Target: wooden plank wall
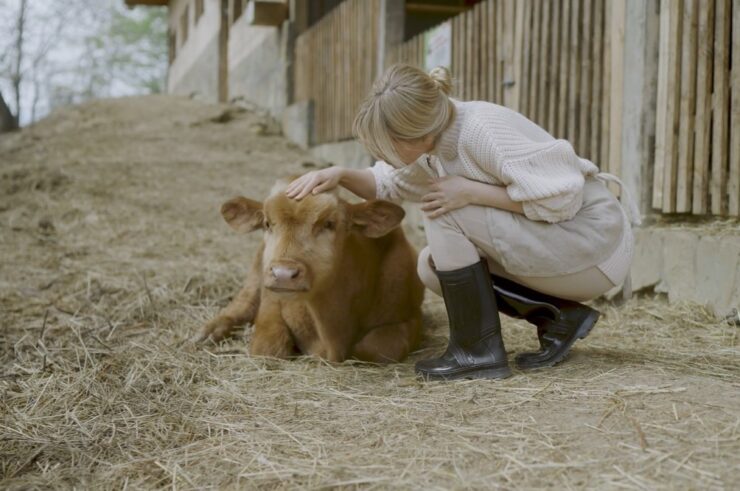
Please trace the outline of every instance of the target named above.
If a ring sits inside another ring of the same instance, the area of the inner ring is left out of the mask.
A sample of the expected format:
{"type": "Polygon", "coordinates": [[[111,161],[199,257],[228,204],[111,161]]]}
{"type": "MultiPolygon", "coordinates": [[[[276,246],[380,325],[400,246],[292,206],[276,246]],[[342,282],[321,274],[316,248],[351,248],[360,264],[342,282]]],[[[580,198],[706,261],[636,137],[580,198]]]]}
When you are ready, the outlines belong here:
{"type": "MultiPolygon", "coordinates": [[[[452,72],[455,79],[455,96],[463,100],[488,100],[518,110],[557,137],[569,140],[580,156],[593,160],[603,171],[621,175],[621,133],[625,2],[602,0],[486,0],[450,20],[452,27],[452,72]]],[[[740,0],[660,0],[660,37],[656,118],[655,161],[644,164],[653,166],[652,207],[662,213],[740,216],[740,49],[732,49],[740,44],[740,0]]],[[[333,142],[351,138],[351,123],[357,108],[376,77],[378,0],[347,0],[297,39],[295,100],[315,100],[315,143],[333,142]]],[[[423,33],[390,49],[386,56],[386,67],[399,61],[423,67],[423,33]]]]}
{"type": "Polygon", "coordinates": [[[358,107],[370,89],[375,78],[378,43],[379,0],[346,0],[339,5],[296,39],[294,100],[314,100],[314,143],[328,143],[352,138],[352,123],[358,107]]]}
{"type": "Polygon", "coordinates": [[[740,216],[740,48],[740,0],[661,0],[661,7],[658,97],[656,120],[656,155],[653,188],[653,208],[663,213],[688,213],[699,215],[740,216]]]}
{"type": "MultiPolygon", "coordinates": [[[[611,9],[609,0],[484,0],[470,10],[451,19],[452,27],[452,73],[455,80],[455,97],[464,100],[484,100],[508,106],[521,112],[557,137],[569,139],[581,157],[591,159],[605,171],[613,171],[608,164],[610,84],[608,79],[611,71],[608,60],[611,9]]],[[[387,60],[387,65],[403,62],[423,67],[423,33],[394,48],[387,60]]]]}

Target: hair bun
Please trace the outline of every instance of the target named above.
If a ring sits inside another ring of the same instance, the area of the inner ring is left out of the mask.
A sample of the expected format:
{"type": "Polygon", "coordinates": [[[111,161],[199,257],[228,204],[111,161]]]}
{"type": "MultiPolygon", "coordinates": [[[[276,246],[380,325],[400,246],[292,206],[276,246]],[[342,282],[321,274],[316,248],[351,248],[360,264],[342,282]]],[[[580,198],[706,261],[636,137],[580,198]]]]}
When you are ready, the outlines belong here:
{"type": "Polygon", "coordinates": [[[429,74],[430,77],[441,91],[446,95],[450,96],[452,89],[452,79],[450,71],[446,67],[442,66],[437,66],[430,71],[429,74]]]}

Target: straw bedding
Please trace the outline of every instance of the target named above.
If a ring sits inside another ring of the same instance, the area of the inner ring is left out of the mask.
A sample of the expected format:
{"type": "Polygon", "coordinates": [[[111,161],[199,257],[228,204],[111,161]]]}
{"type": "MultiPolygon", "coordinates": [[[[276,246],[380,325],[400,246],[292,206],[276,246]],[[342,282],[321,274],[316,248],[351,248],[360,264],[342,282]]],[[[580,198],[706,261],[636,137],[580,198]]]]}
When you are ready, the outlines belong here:
{"type": "MultiPolygon", "coordinates": [[[[428,293],[424,309],[426,332],[423,347],[406,363],[382,367],[350,362],[334,365],[313,358],[290,361],[250,358],[246,353],[250,327],[222,345],[194,346],[188,339],[236,293],[260,237],[234,235],[218,216],[219,203],[239,193],[261,199],[277,176],[319,165],[277,134],[274,123],[258,112],[167,97],[147,97],[95,102],[56,113],[31,129],[0,137],[0,368],[0,489],[65,488],[121,489],[301,488],[714,489],[740,487],[740,364],[737,329],[696,304],[667,305],[663,298],[646,292],[621,309],[605,303],[596,305],[605,314],[589,339],[578,343],[568,360],[554,369],[516,373],[509,380],[423,383],[414,378],[412,361],[440,351],[445,343],[446,316],[441,300],[428,293]]],[[[512,353],[536,347],[534,331],[525,324],[504,318],[505,343],[512,353]]]]}

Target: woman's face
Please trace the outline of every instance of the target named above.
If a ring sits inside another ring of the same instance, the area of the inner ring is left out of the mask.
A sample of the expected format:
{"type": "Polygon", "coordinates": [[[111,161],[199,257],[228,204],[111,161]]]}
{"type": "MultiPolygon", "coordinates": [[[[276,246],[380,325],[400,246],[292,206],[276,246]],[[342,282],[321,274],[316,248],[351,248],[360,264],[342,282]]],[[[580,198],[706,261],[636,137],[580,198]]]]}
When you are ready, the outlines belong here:
{"type": "Polygon", "coordinates": [[[416,140],[395,140],[395,149],[404,164],[409,165],[413,163],[424,154],[430,152],[434,147],[434,138],[431,134],[416,140]]]}

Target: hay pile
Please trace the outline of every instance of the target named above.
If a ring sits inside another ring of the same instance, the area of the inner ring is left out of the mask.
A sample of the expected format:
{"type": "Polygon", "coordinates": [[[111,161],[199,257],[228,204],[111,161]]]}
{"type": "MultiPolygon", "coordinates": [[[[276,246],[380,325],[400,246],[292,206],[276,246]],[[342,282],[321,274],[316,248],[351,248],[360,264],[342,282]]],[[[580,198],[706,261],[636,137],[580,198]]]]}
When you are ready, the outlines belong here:
{"type": "MultiPolygon", "coordinates": [[[[620,309],[600,304],[605,316],[588,339],[578,344],[567,362],[552,370],[516,373],[508,380],[425,384],[415,380],[411,363],[382,367],[349,362],[334,366],[313,358],[289,362],[247,357],[243,335],[217,346],[194,347],[186,340],[237,291],[258,238],[233,235],[217,215],[222,200],[243,192],[260,199],[278,174],[300,171],[312,165],[301,152],[274,133],[271,122],[258,114],[162,96],[98,102],[60,112],[33,128],[0,138],[0,305],[2,311],[0,393],[0,488],[270,488],[570,488],[731,489],[740,486],[740,368],[737,327],[722,322],[697,305],[668,306],[661,298],[645,296],[620,309]]],[[[445,343],[445,316],[442,301],[429,295],[425,307],[427,338],[411,361],[439,351],[445,343]]],[[[534,332],[527,325],[504,319],[507,348],[514,353],[535,347],[534,332]]]]}

